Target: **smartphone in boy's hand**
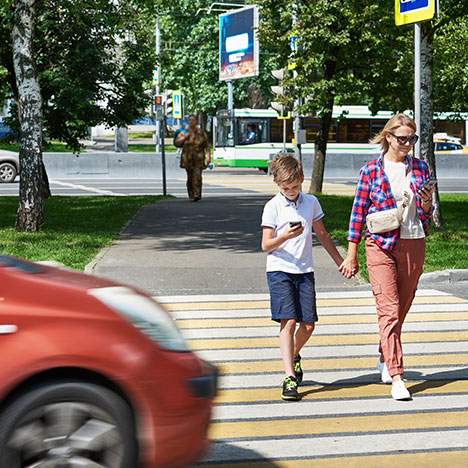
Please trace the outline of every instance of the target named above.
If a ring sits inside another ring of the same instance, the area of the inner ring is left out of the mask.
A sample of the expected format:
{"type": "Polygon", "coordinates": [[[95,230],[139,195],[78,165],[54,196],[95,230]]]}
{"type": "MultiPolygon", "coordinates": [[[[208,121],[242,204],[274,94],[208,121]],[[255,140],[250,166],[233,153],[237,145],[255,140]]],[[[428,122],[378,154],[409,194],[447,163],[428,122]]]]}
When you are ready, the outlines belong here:
{"type": "Polygon", "coordinates": [[[292,221],[288,224],[290,224],[290,228],[292,228],[296,229],[300,227],[301,225],[302,227],[302,225],[301,221],[292,221]]]}

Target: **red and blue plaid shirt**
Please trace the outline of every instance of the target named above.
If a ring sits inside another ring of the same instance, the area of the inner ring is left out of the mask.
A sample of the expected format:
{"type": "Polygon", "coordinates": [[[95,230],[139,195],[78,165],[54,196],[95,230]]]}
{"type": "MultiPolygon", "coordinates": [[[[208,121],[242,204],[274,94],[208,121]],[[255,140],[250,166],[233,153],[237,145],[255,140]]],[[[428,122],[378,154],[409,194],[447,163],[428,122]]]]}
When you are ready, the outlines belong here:
{"type": "MultiPolygon", "coordinates": [[[[392,193],[389,180],[384,170],[383,153],[379,158],[368,162],[361,168],[349,224],[348,238],[349,242],[360,243],[363,225],[367,215],[376,212],[396,208],[396,202],[392,193]]],[[[406,156],[405,161],[407,175],[411,169],[411,180],[410,184],[412,191],[416,195],[423,184],[430,176],[427,164],[419,159],[406,156]]],[[[373,234],[366,230],[366,238],[370,237],[382,248],[386,250],[392,250],[398,242],[400,230],[396,229],[385,233],[373,234]]],[[[428,231],[429,221],[433,211],[433,206],[428,214],[422,210],[420,196],[415,197],[418,217],[421,221],[426,235],[428,231]]]]}

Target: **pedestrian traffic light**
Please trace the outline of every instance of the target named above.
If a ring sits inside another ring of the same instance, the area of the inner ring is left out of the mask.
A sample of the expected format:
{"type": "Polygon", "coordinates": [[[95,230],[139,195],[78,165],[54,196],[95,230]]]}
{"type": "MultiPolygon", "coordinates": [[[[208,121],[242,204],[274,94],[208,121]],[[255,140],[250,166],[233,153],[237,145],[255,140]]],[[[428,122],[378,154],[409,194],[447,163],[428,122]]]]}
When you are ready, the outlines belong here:
{"type": "Polygon", "coordinates": [[[290,99],[288,95],[287,88],[283,85],[287,77],[287,68],[282,68],[284,69],[272,70],[271,75],[279,81],[278,85],[271,86],[271,90],[276,96],[276,100],[270,103],[270,107],[278,113],[278,118],[282,119],[286,119],[291,118],[291,114],[290,99]]]}
{"type": "Polygon", "coordinates": [[[154,113],[157,120],[162,120],[163,116],[163,96],[161,95],[154,95],[154,101],[153,99],[154,105],[154,113]]]}
{"type": "Polygon", "coordinates": [[[154,98],[154,104],[156,108],[161,107],[162,107],[163,103],[163,96],[161,95],[155,95],[154,98]]]}

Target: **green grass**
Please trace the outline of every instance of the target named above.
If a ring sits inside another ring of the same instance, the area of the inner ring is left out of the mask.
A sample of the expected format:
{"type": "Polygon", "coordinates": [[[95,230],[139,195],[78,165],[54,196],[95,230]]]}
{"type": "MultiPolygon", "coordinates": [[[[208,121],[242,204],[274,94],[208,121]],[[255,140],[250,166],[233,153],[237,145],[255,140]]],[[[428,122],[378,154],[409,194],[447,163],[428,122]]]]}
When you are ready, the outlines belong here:
{"type": "MultiPolygon", "coordinates": [[[[155,145],[153,144],[129,144],[128,147],[128,151],[131,152],[155,152],[155,145]]],[[[176,152],[177,148],[175,146],[166,144],[165,147],[165,152],[176,152]]]]}
{"type": "Polygon", "coordinates": [[[152,138],[154,134],[154,131],[148,131],[146,132],[128,132],[128,137],[131,138],[152,138]]]}
{"type": "MultiPolygon", "coordinates": [[[[136,196],[132,197],[53,197],[46,201],[46,222],[41,233],[19,233],[14,228],[18,200],[14,197],[0,197],[0,252],[33,260],[53,260],[58,261],[69,267],[82,270],[102,248],[109,245],[129,219],[144,205],[156,202],[164,197],[153,196],[136,196]]],[[[468,195],[444,195],[440,198],[445,225],[440,231],[431,226],[431,234],[427,239],[426,272],[448,269],[458,269],[467,268],[468,240],[468,195]]],[[[325,224],[332,237],[345,247],[349,216],[352,204],[353,197],[320,195],[319,199],[326,215],[325,224]]],[[[364,242],[361,242],[359,248],[359,261],[363,277],[367,279],[367,271],[365,263],[364,242]]]]}
{"type": "MultiPolygon", "coordinates": [[[[68,147],[63,143],[59,142],[52,142],[43,148],[43,152],[68,152],[72,153],[74,151],[68,147]]],[[[128,144],[128,152],[155,152],[155,144],[128,144]]],[[[8,143],[0,142],[0,149],[12,151],[19,152],[19,143],[8,143]]],[[[176,152],[177,148],[171,144],[166,144],[165,149],[166,152],[176,152]]],[[[83,152],[86,150],[82,149],[81,151],[83,152]]]]}
{"type": "MultiPolygon", "coordinates": [[[[440,229],[431,226],[426,246],[425,272],[437,271],[447,269],[464,269],[468,267],[467,261],[468,255],[468,215],[468,195],[448,195],[441,195],[441,209],[444,222],[444,227],[440,229]]],[[[333,238],[339,242],[341,246],[347,247],[347,230],[353,197],[320,195],[319,199],[326,216],[324,220],[327,229],[333,238]]],[[[368,280],[365,258],[364,241],[359,244],[358,255],[361,275],[368,280]]]]}
{"type": "Polygon", "coordinates": [[[101,249],[109,245],[116,237],[126,223],[142,206],[156,202],[164,197],[158,196],[106,197],[58,197],[54,196],[46,201],[45,215],[46,221],[41,232],[33,233],[17,232],[14,227],[18,201],[16,197],[0,197],[0,254],[5,255],[13,255],[36,261],[41,260],[54,260],[62,263],[68,267],[81,270],[88,264],[101,249]]]}
{"type": "MultiPolygon", "coordinates": [[[[51,142],[43,147],[43,152],[73,152],[73,150],[64,143],[60,142],[51,142]]],[[[10,143],[0,142],[0,149],[12,151],[19,152],[19,143],[10,143]]]]}

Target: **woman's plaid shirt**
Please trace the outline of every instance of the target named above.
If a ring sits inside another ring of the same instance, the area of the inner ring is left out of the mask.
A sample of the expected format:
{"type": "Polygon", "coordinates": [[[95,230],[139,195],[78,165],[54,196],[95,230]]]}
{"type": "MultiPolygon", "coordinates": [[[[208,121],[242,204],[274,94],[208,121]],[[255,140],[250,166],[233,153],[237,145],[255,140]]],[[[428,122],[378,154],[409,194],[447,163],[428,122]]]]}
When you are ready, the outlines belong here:
{"type": "MultiPolygon", "coordinates": [[[[389,180],[384,170],[383,154],[379,158],[368,162],[361,168],[349,224],[348,238],[349,242],[360,243],[363,225],[367,215],[376,212],[396,208],[396,202],[392,193],[389,180]]],[[[405,158],[406,172],[411,171],[411,190],[416,194],[423,184],[430,176],[427,164],[419,159],[408,156],[405,158]]],[[[366,237],[371,237],[382,249],[392,250],[398,242],[399,236],[399,229],[383,233],[373,234],[366,230],[366,237]]],[[[433,206],[428,214],[422,210],[420,197],[415,197],[418,216],[421,221],[426,235],[428,231],[429,220],[432,215],[433,206]]]]}

